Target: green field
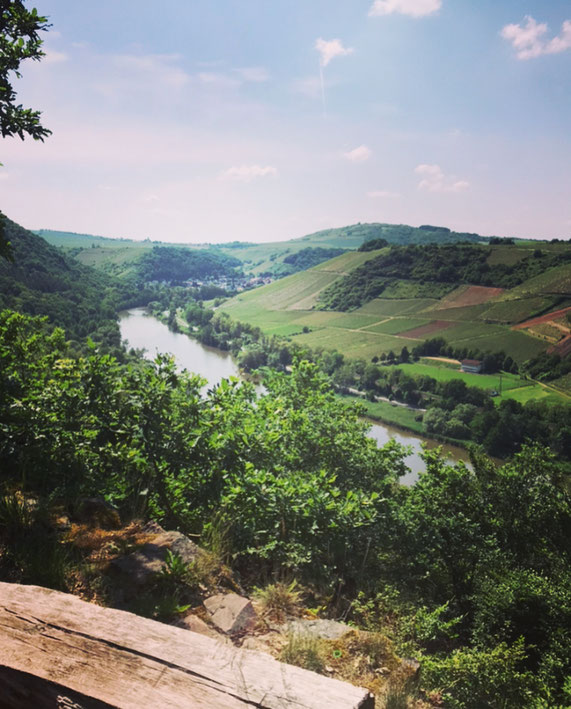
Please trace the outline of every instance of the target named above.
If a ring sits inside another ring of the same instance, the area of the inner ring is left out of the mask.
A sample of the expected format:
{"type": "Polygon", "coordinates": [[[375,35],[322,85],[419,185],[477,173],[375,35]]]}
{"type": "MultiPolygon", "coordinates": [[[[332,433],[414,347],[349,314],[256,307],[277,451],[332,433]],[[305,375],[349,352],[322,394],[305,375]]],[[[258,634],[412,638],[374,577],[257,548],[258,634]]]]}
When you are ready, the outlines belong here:
{"type": "Polygon", "coordinates": [[[421,421],[416,421],[417,411],[401,406],[384,401],[371,402],[366,399],[360,399],[356,397],[346,396],[339,396],[344,402],[351,403],[357,401],[364,406],[368,417],[401,427],[422,435],[426,435],[421,421]]]}
{"type": "Polygon", "coordinates": [[[369,327],[366,329],[371,332],[386,334],[397,334],[408,331],[426,324],[430,322],[430,320],[424,320],[408,318],[393,318],[369,327]]]}
{"type": "MultiPolygon", "coordinates": [[[[443,382],[459,379],[465,382],[469,386],[474,386],[489,391],[500,391],[500,374],[478,374],[466,373],[454,368],[448,363],[431,363],[420,362],[414,363],[397,365],[390,368],[398,368],[412,376],[429,376],[438,381],[443,382]]],[[[569,397],[547,388],[536,382],[521,378],[517,375],[506,373],[501,373],[501,395],[493,398],[497,405],[504,399],[513,399],[523,404],[531,400],[540,400],[552,403],[570,403],[569,397]]]]}
{"type": "MultiPolygon", "coordinates": [[[[434,364],[428,364],[420,363],[401,364],[397,367],[408,374],[414,376],[429,376],[439,381],[450,381],[454,379],[460,379],[465,382],[468,386],[475,386],[487,390],[499,390],[499,374],[475,374],[463,372],[459,369],[454,369],[449,366],[440,365],[435,362],[434,364]]],[[[522,379],[517,375],[503,373],[501,376],[502,380],[502,390],[506,391],[522,387],[529,386],[529,381],[522,379]]]]}

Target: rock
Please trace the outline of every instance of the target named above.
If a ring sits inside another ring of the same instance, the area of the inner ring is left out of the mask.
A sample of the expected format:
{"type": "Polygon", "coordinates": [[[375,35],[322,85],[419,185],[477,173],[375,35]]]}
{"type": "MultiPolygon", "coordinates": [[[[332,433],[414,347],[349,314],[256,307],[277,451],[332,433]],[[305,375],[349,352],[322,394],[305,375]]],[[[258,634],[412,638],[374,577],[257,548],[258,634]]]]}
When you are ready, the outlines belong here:
{"type": "Polygon", "coordinates": [[[75,517],[81,522],[93,526],[97,526],[106,529],[116,529],[121,526],[121,522],[119,512],[116,508],[101,497],[94,497],[90,498],[82,498],[77,505],[75,517]]]}
{"type": "Polygon", "coordinates": [[[337,639],[353,629],[351,626],[332,620],[323,619],[309,620],[300,619],[288,623],[285,627],[286,632],[298,633],[331,640],[337,639]]]}
{"type": "Polygon", "coordinates": [[[218,594],[209,598],[204,601],[204,605],[208,613],[213,624],[225,633],[232,634],[244,631],[252,627],[256,623],[257,616],[252,604],[248,599],[233,593],[227,594],[218,594]]]}
{"type": "Polygon", "coordinates": [[[188,616],[178,618],[170,624],[176,627],[181,628],[195,632],[205,636],[213,638],[224,642],[228,642],[228,639],[224,637],[201,619],[201,618],[193,614],[186,615],[188,616]]]}
{"type": "Polygon", "coordinates": [[[163,569],[166,556],[168,550],[181,557],[184,562],[188,564],[195,560],[200,551],[199,547],[182,534],[175,531],[166,532],[157,525],[161,532],[151,541],[145,544],[138,550],[126,556],[116,558],[110,562],[110,570],[122,576],[127,580],[134,594],[137,590],[151,582],[156,575],[163,569]]]}

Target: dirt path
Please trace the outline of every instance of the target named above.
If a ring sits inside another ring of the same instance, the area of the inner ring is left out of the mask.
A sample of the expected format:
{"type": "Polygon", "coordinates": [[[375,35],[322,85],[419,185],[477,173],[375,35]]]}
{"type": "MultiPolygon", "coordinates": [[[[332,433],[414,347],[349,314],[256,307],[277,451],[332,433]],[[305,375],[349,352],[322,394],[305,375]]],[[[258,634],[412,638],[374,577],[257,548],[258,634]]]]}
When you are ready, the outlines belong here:
{"type": "Polygon", "coordinates": [[[425,356],[424,359],[439,361],[447,363],[456,364],[460,367],[460,362],[459,360],[443,357],[425,356]]]}

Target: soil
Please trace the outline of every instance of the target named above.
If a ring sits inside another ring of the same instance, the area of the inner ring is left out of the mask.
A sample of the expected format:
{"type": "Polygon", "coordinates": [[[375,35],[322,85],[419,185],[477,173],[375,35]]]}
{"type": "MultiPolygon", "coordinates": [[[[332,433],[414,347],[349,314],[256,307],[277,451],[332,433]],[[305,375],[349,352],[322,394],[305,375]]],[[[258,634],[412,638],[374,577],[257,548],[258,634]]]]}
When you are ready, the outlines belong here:
{"type": "Polygon", "coordinates": [[[447,329],[457,323],[450,321],[444,321],[436,320],[422,326],[400,333],[398,337],[402,337],[416,339],[421,339],[447,329]]]}

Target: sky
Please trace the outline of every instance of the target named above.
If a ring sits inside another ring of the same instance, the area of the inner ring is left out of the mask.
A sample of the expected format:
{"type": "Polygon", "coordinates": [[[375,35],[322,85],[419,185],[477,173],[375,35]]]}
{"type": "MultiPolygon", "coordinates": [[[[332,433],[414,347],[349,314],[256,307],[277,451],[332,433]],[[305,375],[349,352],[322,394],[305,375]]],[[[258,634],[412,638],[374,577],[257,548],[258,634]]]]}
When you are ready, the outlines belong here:
{"type": "Polygon", "coordinates": [[[41,62],[26,61],[14,83],[20,103],[43,112],[43,124],[54,132],[44,143],[10,137],[0,141],[0,210],[28,229],[48,228],[108,236],[181,242],[278,241],[357,222],[432,224],[483,234],[543,238],[568,238],[571,233],[571,3],[567,0],[209,0],[163,0],[159,3],[136,0],[40,0],[26,5],[49,17],[52,27],[44,34],[46,55],[41,62]]]}

